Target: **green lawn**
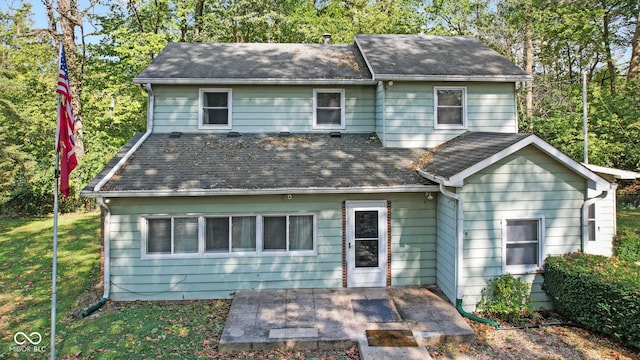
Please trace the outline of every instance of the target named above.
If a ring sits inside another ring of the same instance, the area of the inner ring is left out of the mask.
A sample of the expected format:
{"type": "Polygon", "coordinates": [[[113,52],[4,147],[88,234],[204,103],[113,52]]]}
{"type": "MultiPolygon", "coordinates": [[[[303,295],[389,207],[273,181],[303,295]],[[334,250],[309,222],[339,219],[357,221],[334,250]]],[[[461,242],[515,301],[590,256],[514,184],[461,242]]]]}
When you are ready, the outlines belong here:
{"type": "MultiPolygon", "coordinates": [[[[0,358],[15,356],[16,351],[13,337],[18,331],[29,335],[37,331],[43,338],[38,347],[45,347],[48,355],[50,340],[53,222],[53,217],[33,219],[0,219],[0,358]]],[[[67,317],[71,310],[83,305],[78,303],[99,283],[100,271],[100,220],[98,215],[74,215],[59,216],[58,239],[58,261],[57,314],[59,334],[63,334],[67,326],[72,320],[67,317]]],[[[19,353],[21,359],[30,356],[40,358],[44,357],[33,351],[19,353]]]]}
{"type": "Polygon", "coordinates": [[[629,228],[633,229],[636,231],[640,231],[640,209],[635,210],[626,210],[618,212],[618,225],[620,229],[629,228]]]}
{"type": "MultiPolygon", "coordinates": [[[[217,342],[224,325],[230,304],[229,300],[162,302],[109,303],[91,316],[82,319],[80,313],[101,298],[102,290],[98,286],[100,279],[100,217],[95,214],[62,215],[59,220],[57,353],[59,358],[68,359],[85,358],[108,359],[139,358],[224,358],[230,355],[217,353],[217,342]]],[[[44,358],[48,355],[50,338],[52,217],[32,219],[0,219],[0,358],[44,358]],[[38,346],[45,349],[45,354],[32,351],[17,353],[13,337],[17,332],[40,333],[44,339],[38,346]]],[[[353,349],[341,352],[286,352],[234,353],[235,358],[307,358],[344,359],[353,349]]],[[[621,232],[640,232],[640,210],[619,212],[618,224],[621,232]]]]}

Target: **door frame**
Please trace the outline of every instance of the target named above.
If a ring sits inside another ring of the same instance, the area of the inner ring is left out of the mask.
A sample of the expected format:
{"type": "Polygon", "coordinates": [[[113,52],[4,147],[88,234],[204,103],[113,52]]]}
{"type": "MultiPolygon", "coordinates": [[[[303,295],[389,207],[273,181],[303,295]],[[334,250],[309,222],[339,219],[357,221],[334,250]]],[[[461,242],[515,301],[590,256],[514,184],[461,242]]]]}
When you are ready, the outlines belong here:
{"type": "Polygon", "coordinates": [[[387,200],[355,200],[351,201],[345,201],[344,209],[345,213],[344,222],[344,242],[343,247],[344,269],[345,278],[343,284],[346,287],[384,287],[390,285],[390,263],[391,259],[390,248],[390,208],[387,200]],[[375,268],[359,269],[355,269],[355,230],[353,226],[355,211],[369,211],[373,210],[378,211],[378,267],[373,270],[375,268]],[[377,281],[364,283],[357,276],[364,276],[368,274],[378,277],[377,281]]]}

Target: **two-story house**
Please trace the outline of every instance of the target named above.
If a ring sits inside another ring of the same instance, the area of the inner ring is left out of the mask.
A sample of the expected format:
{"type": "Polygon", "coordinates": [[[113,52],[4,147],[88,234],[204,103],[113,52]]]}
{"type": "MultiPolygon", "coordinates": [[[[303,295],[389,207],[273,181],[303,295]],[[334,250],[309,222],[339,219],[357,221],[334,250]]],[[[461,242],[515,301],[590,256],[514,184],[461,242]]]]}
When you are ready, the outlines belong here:
{"type": "Polygon", "coordinates": [[[462,298],[466,309],[473,309],[489,279],[508,272],[533,282],[533,295],[540,305],[550,306],[540,284],[544,257],[578,251],[610,255],[615,226],[615,186],[532,134],[518,134],[517,93],[529,76],[521,69],[474,38],[413,35],[357,35],[352,45],[170,43],[133,81],[146,86],[148,93],[148,131],[134,137],[81,193],[96,198],[104,209],[105,293],[114,300],[228,298],[238,289],[372,287],[415,285],[437,285],[452,303],[462,298]]]}

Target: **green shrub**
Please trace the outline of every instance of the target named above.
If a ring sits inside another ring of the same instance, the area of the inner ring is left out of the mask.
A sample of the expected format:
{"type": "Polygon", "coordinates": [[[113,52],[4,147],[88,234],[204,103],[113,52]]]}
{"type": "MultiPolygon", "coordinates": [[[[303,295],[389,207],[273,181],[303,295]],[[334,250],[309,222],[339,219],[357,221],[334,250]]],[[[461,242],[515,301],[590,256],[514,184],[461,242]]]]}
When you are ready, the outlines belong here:
{"type": "Polygon", "coordinates": [[[589,329],[607,334],[633,347],[640,348],[640,267],[632,263],[615,258],[609,258],[601,256],[577,253],[559,257],[546,258],[543,287],[553,302],[555,310],[570,320],[583,325],[589,329]]]}
{"type": "Polygon", "coordinates": [[[477,305],[478,309],[486,316],[495,318],[510,323],[516,323],[522,318],[530,315],[532,307],[532,301],[530,295],[530,284],[515,277],[509,274],[505,274],[490,280],[488,286],[482,290],[482,297],[480,301],[477,305]]]}
{"type": "Polygon", "coordinates": [[[635,262],[640,261],[640,229],[625,228],[620,230],[614,241],[614,254],[621,259],[626,261],[635,262]]]}

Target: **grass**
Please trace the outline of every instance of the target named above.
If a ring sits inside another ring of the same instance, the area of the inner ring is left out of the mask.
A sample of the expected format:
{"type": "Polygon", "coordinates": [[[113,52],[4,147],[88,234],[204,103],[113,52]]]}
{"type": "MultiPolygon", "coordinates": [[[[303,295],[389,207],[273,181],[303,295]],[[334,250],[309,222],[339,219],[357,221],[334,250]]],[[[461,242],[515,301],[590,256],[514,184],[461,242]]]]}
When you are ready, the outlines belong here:
{"type": "Polygon", "coordinates": [[[614,253],[622,260],[633,262],[640,262],[640,209],[628,210],[618,212],[618,235],[614,242],[614,253]]]}
{"type": "Polygon", "coordinates": [[[633,229],[638,232],[640,232],[640,208],[635,210],[627,210],[619,211],[617,219],[618,221],[618,227],[621,229],[629,228],[627,229],[633,229]]]}
{"type": "MultiPolygon", "coordinates": [[[[315,359],[342,359],[357,358],[355,347],[347,350],[286,352],[281,350],[232,353],[218,353],[218,344],[231,304],[230,300],[108,303],[86,319],[80,316],[81,312],[98,301],[103,293],[100,284],[100,216],[95,214],[60,215],[59,220],[56,353],[58,359],[197,359],[201,358],[276,359],[284,358],[315,359]]],[[[50,347],[51,285],[53,217],[24,219],[0,219],[0,359],[18,358],[42,359],[49,357],[50,347]],[[19,352],[14,341],[14,335],[19,332],[30,334],[37,331],[42,337],[42,342],[35,348],[28,343],[19,352]]]]}
{"type": "MultiPolygon", "coordinates": [[[[80,317],[80,312],[96,302],[101,297],[100,276],[100,219],[98,214],[73,214],[59,217],[57,320],[57,353],[59,358],[66,359],[178,358],[183,359],[210,358],[270,358],[343,359],[357,356],[352,350],[329,352],[286,352],[280,351],[221,354],[217,352],[218,340],[224,326],[230,305],[230,300],[114,303],[110,302],[92,316],[85,318],[80,317]]],[[[52,217],[24,219],[0,219],[0,358],[28,358],[41,359],[48,356],[50,340],[52,217]],[[16,353],[13,335],[19,331],[29,334],[39,332],[44,340],[38,345],[44,354],[34,351],[16,353]]],[[[637,231],[640,226],[640,210],[619,211],[618,225],[621,231],[637,231]]]]}
{"type": "MultiPolygon", "coordinates": [[[[37,346],[49,349],[51,306],[53,221],[53,217],[33,219],[0,219],[0,359],[12,354],[11,347],[16,345],[13,340],[13,335],[20,331],[28,334],[39,332],[44,340],[37,346]]],[[[100,221],[98,215],[67,215],[59,217],[58,238],[58,257],[57,318],[59,322],[71,308],[75,306],[83,293],[89,291],[98,282],[100,269],[100,221]]],[[[30,353],[20,353],[21,357],[38,354],[30,353]]]]}

